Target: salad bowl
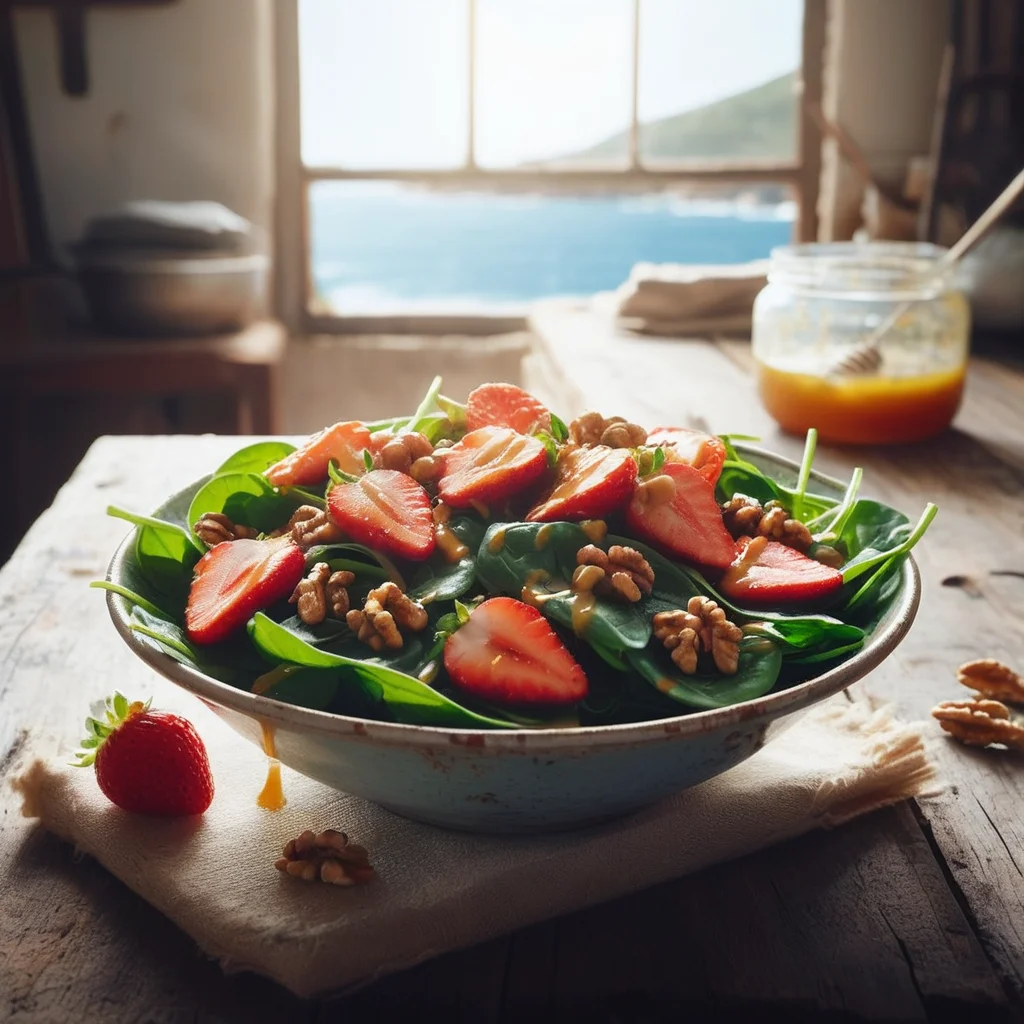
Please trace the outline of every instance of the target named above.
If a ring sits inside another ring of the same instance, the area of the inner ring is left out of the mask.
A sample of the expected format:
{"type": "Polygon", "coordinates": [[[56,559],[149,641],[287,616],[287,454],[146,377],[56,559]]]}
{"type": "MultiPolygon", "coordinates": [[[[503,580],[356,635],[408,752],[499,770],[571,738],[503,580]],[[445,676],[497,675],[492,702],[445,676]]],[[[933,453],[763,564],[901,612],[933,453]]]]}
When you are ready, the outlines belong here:
{"type": "MultiPolygon", "coordinates": [[[[891,597],[869,628],[862,649],[817,676],[730,706],[623,724],[494,730],[405,724],[367,719],[293,705],[234,686],[179,660],[132,627],[132,601],[108,588],[108,609],[116,629],[133,652],[152,668],[202,700],[242,736],[265,748],[270,736],[276,757],[286,765],[333,788],[372,801],[404,817],[459,830],[494,833],[522,833],[571,829],[633,812],[731,769],[781,733],[799,714],[861,679],[892,652],[909,630],[920,601],[920,581],[915,562],[908,555],[899,566],[891,597]]],[[[130,591],[140,578],[132,533],[112,556],[107,583],[130,591]]],[[[798,476],[796,464],[754,447],[736,445],[765,475],[789,486],[798,476]]],[[[154,516],[179,520],[206,477],[167,500],[154,516]]],[[[846,485],[812,470],[814,492],[839,501],[846,485]]]]}

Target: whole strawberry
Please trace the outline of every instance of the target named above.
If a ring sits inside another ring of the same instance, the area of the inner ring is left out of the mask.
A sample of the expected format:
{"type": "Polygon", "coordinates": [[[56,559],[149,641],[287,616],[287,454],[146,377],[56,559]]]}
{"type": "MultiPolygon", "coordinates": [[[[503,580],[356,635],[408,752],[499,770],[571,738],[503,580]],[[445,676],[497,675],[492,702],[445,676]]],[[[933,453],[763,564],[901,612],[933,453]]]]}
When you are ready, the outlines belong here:
{"type": "Polygon", "coordinates": [[[95,764],[97,782],[102,792],[116,805],[129,812],[163,816],[181,816],[203,814],[213,799],[214,786],[205,745],[190,722],[174,713],[150,710],[150,702],[131,702],[117,691],[106,702],[103,718],[86,718],[87,737],[82,741],[75,765],[85,767],[95,764]]]}

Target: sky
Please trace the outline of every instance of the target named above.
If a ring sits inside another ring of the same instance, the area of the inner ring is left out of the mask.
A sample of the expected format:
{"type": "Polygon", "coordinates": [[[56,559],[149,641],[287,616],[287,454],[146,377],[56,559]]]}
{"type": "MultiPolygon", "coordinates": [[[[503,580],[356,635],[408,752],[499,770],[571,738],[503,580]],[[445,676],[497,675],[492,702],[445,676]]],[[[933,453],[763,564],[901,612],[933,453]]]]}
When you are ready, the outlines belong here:
{"type": "MultiPolygon", "coordinates": [[[[303,160],[309,165],[355,168],[439,168],[460,166],[466,159],[468,114],[468,0],[300,0],[300,41],[303,160]]],[[[481,167],[504,167],[581,150],[623,129],[629,123],[632,56],[632,0],[477,0],[476,155],[481,167]]],[[[799,67],[803,0],[641,0],[639,115],[642,122],[671,115],[747,89],[799,67]]]]}

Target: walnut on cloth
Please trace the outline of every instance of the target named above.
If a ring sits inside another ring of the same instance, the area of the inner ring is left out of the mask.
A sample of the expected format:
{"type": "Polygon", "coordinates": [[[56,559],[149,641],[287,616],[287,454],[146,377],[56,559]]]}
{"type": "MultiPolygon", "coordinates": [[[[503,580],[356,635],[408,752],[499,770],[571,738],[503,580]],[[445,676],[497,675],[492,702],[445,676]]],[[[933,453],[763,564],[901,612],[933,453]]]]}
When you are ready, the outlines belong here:
{"type": "Polygon", "coordinates": [[[424,629],[428,622],[427,612],[421,604],[410,598],[392,581],[387,581],[369,592],[362,610],[353,609],[347,612],[346,621],[350,629],[357,634],[357,638],[365,643],[373,650],[398,649],[403,646],[402,630],[418,632],[424,629]]]}
{"type": "Polygon", "coordinates": [[[957,679],[963,685],[976,691],[980,696],[994,700],[1024,705],[1024,679],[1006,665],[994,659],[980,659],[962,664],[957,671],[957,679]]]}
{"type": "Polygon", "coordinates": [[[592,544],[580,548],[576,555],[577,567],[572,577],[571,588],[576,593],[588,592],[633,604],[651,593],[654,580],[654,572],[645,558],[635,548],[612,544],[607,553],[592,544]]]}
{"type": "Polygon", "coordinates": [[[348,886],[367,884],[375,875],[374,869],[370,866],[367,852],[363,847],[349,842],[345,833],[332,829],[327,829],[319,833],[306,830],[285,845],[282,857],[275,861],[275,867],[281,872],[308,882],[321,881],[330,884],[348,886]]]}
{"type": "Polygon", "coordinates": [[[614,448],[634,448],[645,444],[647,440],[647,431],[639,425],[627,422],[623,417],[614,417],[606,418],[596,412],[586,412],[569,424],[569,437],[576,445],[604,445],[614,448]]]}
{"type": "Polygon", "coordinates": [[[724,610],[713,599],[695,595],[689,601],[685,611],[681,609],[656,613],[653,618],[654,635],[669,651],[673,662],[684,675],[693,675],[697,670],[699,653],[709,653],[718,671],[726,675],[734,675],[738,668],[739,649],[738,644],[743,635],[741,628],[729,621],[724,610]]]}
{"type": "Polygon", "coordinates": [[[258,531],[250,527],[233,523],[231,519],[222,513],[215,513],[209,512],[200,516],[193,527],[193,532],[206,546],[211,548],[225,541],[233,541],[239,539],[249,539],[258,537],[258,531]]]}
{"type": "Polygon", "coordinates": [[[1012,720],[1008,708],[997,700],[982,698],[973,700],[941,702],[932,709],[932,716],[937,719],[942,729],[959,741],[967,745],[984,747],[994,744],[1000,744],[1024,754],[1024,726],[1012,720]]]}
{"type": "Polygon", "coordinates": [[[311,505],[304,505],[297,508],[289,521],[288,528],[295,543],[301,548],[308,548],[317,545],[335,543],[344,539],[344,533],[332,520],[326,510],[319,509],[311,505]]]}
{"type": "Polygon", "coordinates": [[[350,606],[347,588],[355,581],[355,575],[350,571],[342,570],[332,573],[328,562],[318,562],[296,586],[289,600],[297,606],[297,614],[301,621],[308,625],[315,625],[323,622],[329,614],[333,618],[344,619],[350,606]]]}

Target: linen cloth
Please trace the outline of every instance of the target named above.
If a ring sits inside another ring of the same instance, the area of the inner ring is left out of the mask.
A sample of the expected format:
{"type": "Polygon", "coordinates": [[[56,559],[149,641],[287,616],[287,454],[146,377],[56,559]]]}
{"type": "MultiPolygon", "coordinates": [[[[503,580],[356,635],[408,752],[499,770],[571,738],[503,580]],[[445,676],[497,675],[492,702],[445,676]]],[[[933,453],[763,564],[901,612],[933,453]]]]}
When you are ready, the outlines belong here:
{"type": "Polygon", "coordinates": [[[742,264],[721,266],[641,263],[634,266],[628,280],[613,294],[612,307],[620,326],[643,333],[665,336],[711,334],[750,334],[754,299],[767,282],[768,260],[742,264]]]}
{"type": "Polygon", "coordinates": [[[90,855],[186,931],[228,971],[253,970],[269,976],[303,997],[353,987],[442,953],[466,947],[535,922],[629,893],[909,797],[933,787],[934,772],[918,726],[896,720],[887,708],[873,709],[840,696],[810,711],[753,757],[725,774],[631,816],[576,832],[523,837],[469,835],[413,822],[282,768],[287,807],[275,813],[255,805],[267,771],[264,753],[234,733],[203,704],[163,680],[153,679],[154,705],[188,715],[206,742],[217,788],[211,808],[200,818],[169,820],[132,816],[111,805],[98,789],[93,771],[66,766],[68,751],[58,758],[55,741],[35,736],[26,765],[14,781],[23,798],[23,812],[90,855]],[[378,876],[365,887],[347,888],[303,882],[278,872],[273,865],[285,843],[304,829],[339,828],[367,849],[378,876]]]}

